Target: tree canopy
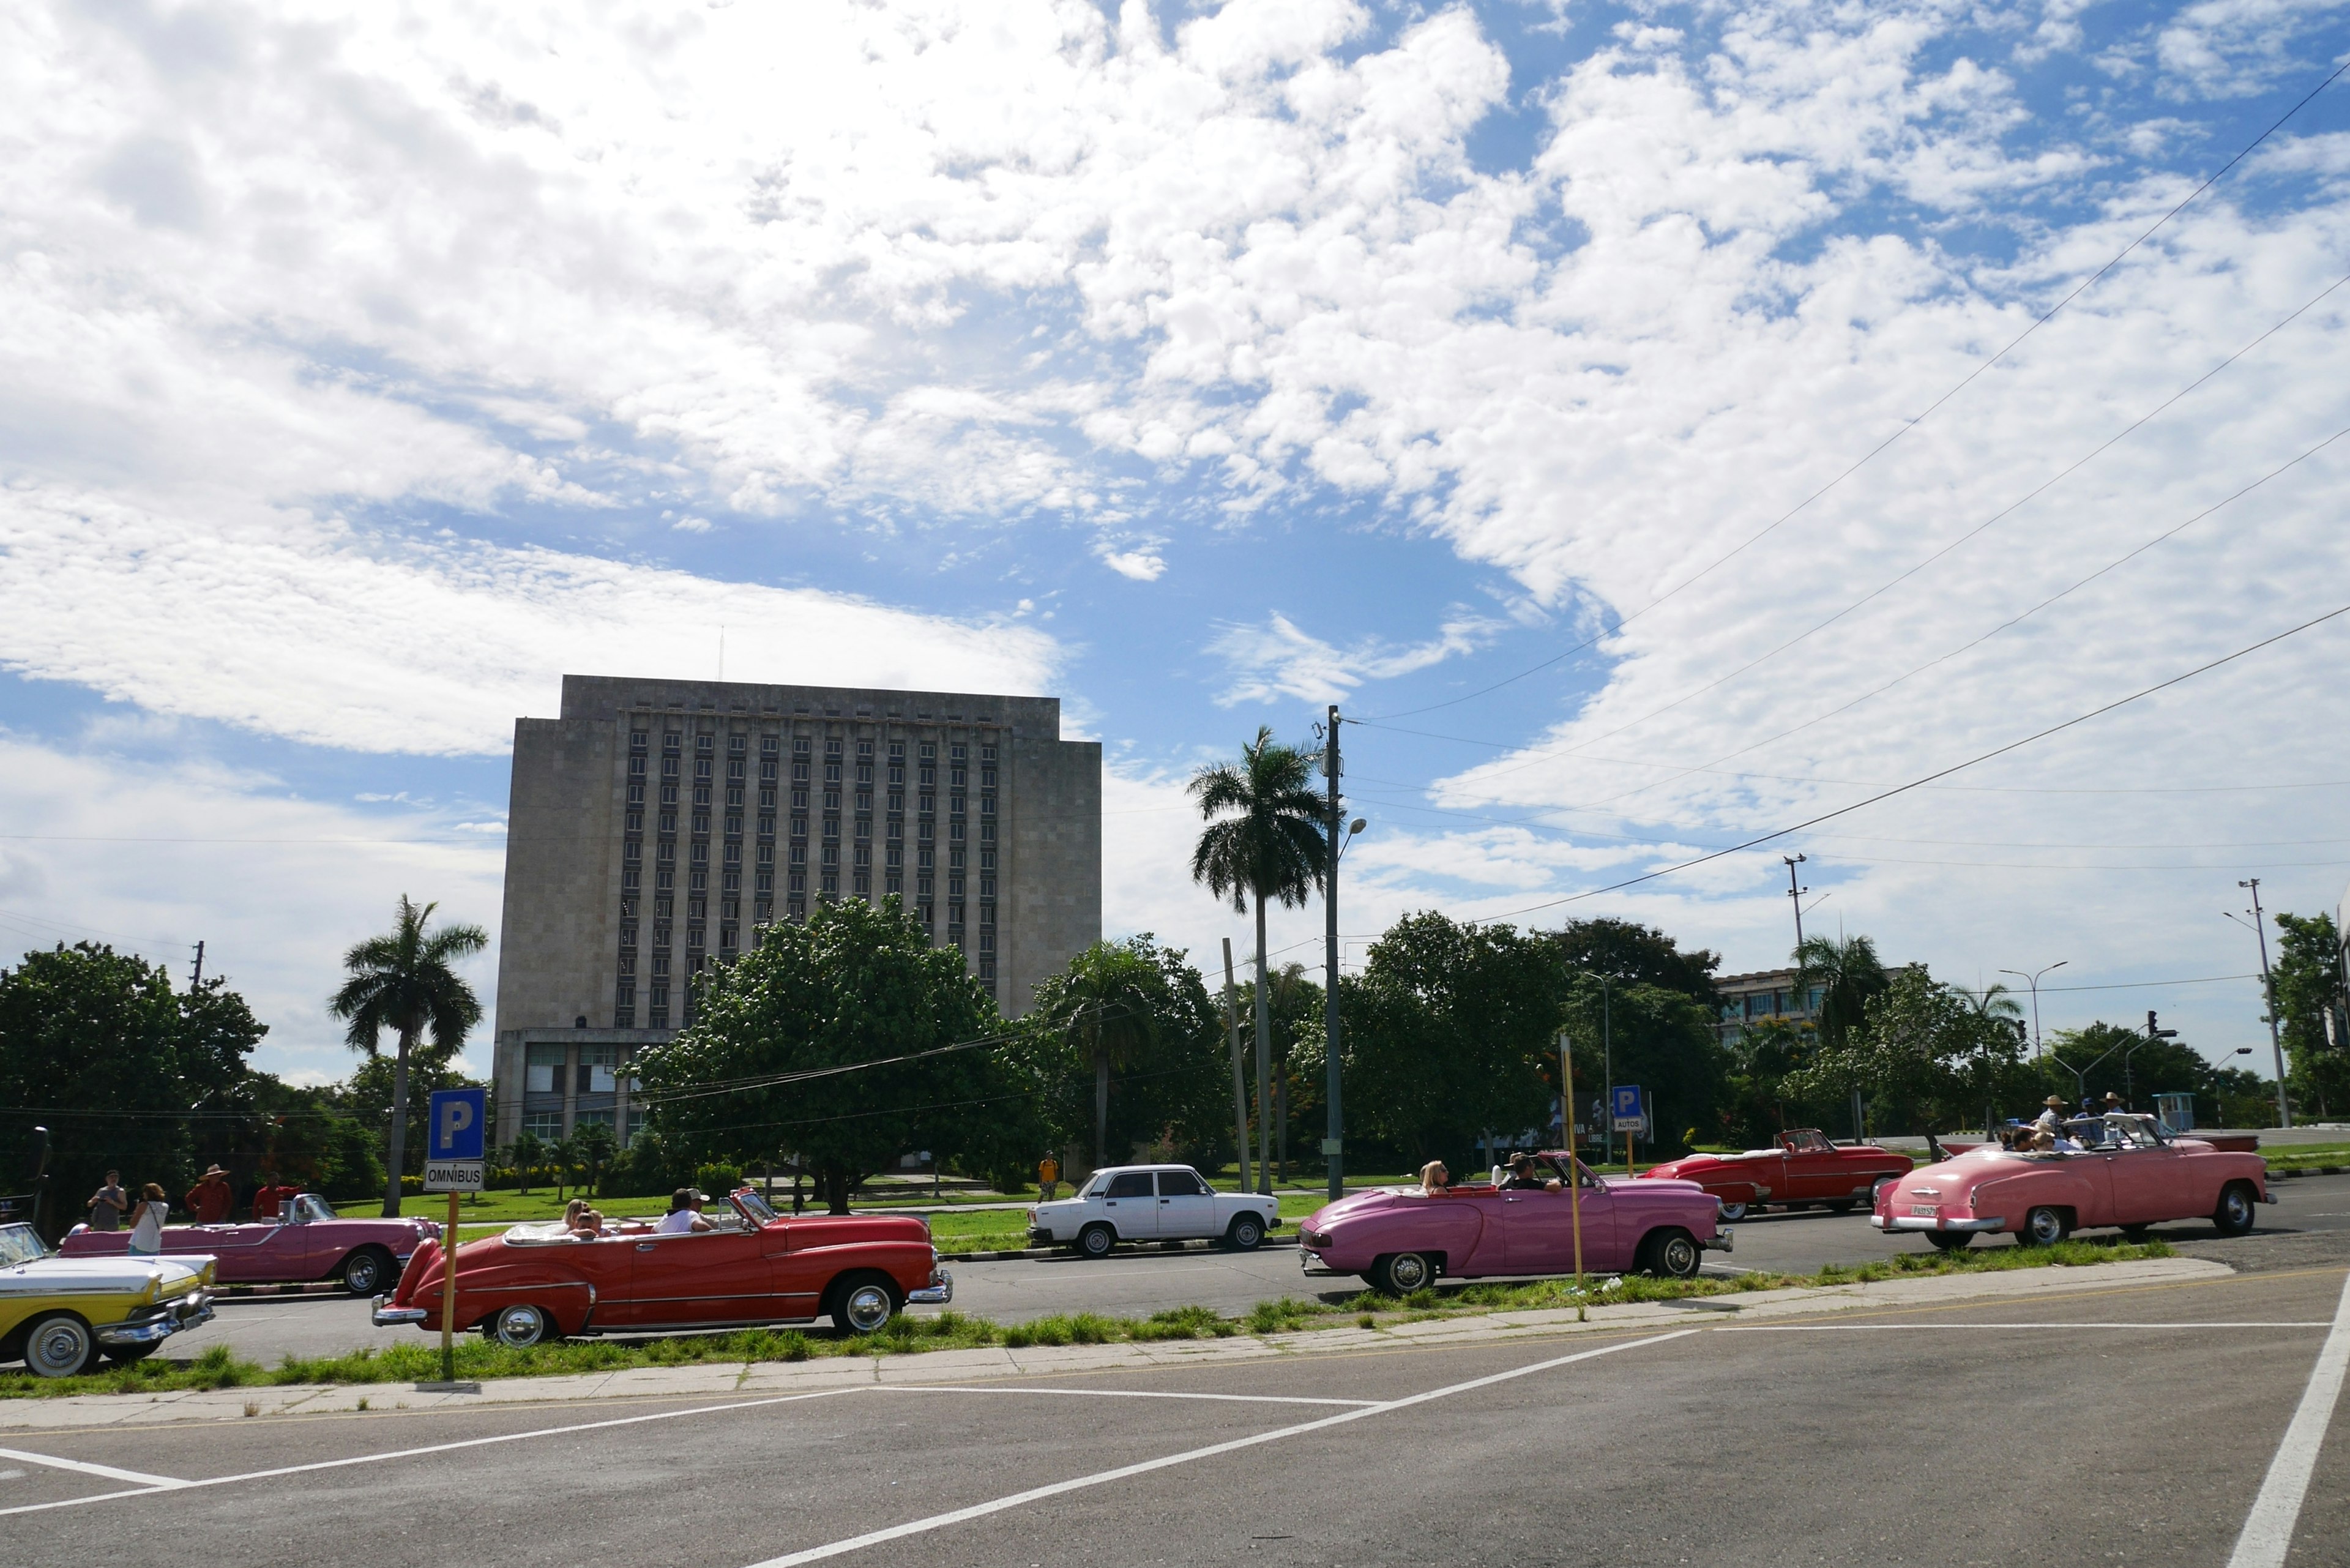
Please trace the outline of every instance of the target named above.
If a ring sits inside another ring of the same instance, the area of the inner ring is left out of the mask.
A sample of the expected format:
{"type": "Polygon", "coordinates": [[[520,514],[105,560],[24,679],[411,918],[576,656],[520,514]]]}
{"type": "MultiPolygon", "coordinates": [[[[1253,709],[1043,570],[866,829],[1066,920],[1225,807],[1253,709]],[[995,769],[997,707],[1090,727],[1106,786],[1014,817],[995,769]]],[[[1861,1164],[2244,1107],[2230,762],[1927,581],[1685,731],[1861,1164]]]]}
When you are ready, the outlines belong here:
{"type": "Polygon", "coordinates": [[[1602,917],[1570,921],[1550,939],[1568,969],[1613,977],[1626,985],[1643,984],[1679,992],[1710,1009],[1718,1005],[1715,977],[1721,958],[1708,949],[1681,950],[1674,939],[1658,929],[1631,921],[1602,917]]]}
{"type": "Polygon", "coordinates": [[[2288,1087],[2294,1097],[2314,1106],[2321,1120],[2331,1118],[2334,1106],[2350,1106],[2350,997],[2345,997],[2339,935],[2331,914],[2304,917],[2278,911],[2274,918],[2281,934],[2272,971],[2282,1040],[2288,1060],[2288,1087]]]}
{"type": "Polygon", "coordinates": [[[1229,1061],[1221,1011],[1182,950],[1161,948],[1149,932],[1124,940],[1099,942],[1077,955],[1065,971],[1040,981],[1025,1024],[1023,1058],[1042,1091],[1039,1107],[1054,1144],[1094,1147],[1102,1085],[1107,1083],[1107,1116],[1099,1128],[1107,1159],[1117,1164],[1141,1148],[1211,1168],[1232,1157],[1234,1142],[1229,1061]]]}

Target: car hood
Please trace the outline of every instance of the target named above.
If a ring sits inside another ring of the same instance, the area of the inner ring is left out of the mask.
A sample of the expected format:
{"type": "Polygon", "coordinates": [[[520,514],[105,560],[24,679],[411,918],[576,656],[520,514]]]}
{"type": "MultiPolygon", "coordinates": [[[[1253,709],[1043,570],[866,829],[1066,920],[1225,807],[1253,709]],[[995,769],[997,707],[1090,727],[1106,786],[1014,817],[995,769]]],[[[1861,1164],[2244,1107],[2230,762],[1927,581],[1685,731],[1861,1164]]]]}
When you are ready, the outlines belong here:
{"type": "Polygon", "coordinates": [[[157,1293],[168,1293],[191,1283],[200,1282],[212,1260],[203,1257],[182,1258],[115,1259],[52,1257],[0,1270],[0,1297],[84,1293],[140,1293],[153,1288],[157,1293]]]}

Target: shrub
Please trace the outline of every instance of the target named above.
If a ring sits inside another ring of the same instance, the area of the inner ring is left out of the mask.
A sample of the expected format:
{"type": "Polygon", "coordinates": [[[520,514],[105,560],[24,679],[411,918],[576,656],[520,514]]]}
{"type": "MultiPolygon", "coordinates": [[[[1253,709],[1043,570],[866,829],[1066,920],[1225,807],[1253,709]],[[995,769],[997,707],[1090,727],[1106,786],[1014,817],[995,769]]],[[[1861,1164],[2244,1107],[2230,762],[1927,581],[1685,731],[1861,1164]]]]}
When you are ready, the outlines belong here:
{"type": "Polygon", "coordinates": [[[724,1196],[743,1184],[743,1173],[739,1167],[719,1164],[704,1164],[696,1168],[693,1179],[694,1185],[700,1189],[715,1197],[724,1196]]]}

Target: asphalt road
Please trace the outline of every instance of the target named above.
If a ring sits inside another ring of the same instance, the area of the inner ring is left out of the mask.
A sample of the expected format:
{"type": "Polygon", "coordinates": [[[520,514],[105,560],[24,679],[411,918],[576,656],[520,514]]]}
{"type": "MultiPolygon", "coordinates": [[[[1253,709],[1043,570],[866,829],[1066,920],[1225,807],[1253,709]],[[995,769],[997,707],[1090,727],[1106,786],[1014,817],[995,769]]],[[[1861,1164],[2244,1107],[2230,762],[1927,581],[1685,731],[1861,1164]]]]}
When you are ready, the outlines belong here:
{"type": "MultiPolygon", "coordinates": [[[[787,1400],[595,1402],[518,1409],[370,1413],[26,1437],[0,1462],[0,1511],[12,1563],[33,1564],[614,1564],[778,1568],[814,1558],[886,1568],[1234,1563],[1376,1568],[1383,1564],[2008,1563],[2050,1561],[2225,1563],[2305,1391],[2345,1298],[2340,1264],[2191,1283],[1745,1327],[1704,1313],[1679,1332],[1028,1378],[956,1388],[858,1389],[787,1400]]],[[[2350,1535],[2350,1403],[2317,1427],[2314,1470],[2292,1513],[2288,1568],[2340,1564],[2350,1535]]]]}
{"type": "MultiPolygon", "coordinates": [[[[1254,1252],[1122,1251],[1099,1262],[1069,1258],[953,1263],[958,1309],[1006,1323],[1078,1310],[1133,1316],[1194,1303],[1235,1315],[1265,1300],[1287,1294],[1347,1296],[1362,1288],[1360,1282],[1303,1276],[1295,1246],[1284,1243],[1254,1252]]],[[[340,1296],[226,1298],[214,1323],[174,1340],[167,1354],[185,1359],[213,1344],[227,1344],[247,1357],[273,1366],[287,1355],[335,1355],[364,1346],[415,1342],[426,1337],[414,1329],[378,1330],[369,1324],[367,1303],[340,1296]]],[[[1732,1254],[1708,1253],[1711,1272],[1756,1269],[1801,1273],[1927,1247],[1918,1237],[1884,1237],[1859,1216],[1812,1211],[1751,1217],[1737,1225],[1732,1254]]],[[[2225,1241],[2199,1220],[2158,1227],[2156,1233],[2183,1249],[2243,1267],[2265,1267],[2260,1259],[2302,1260],[2304,1247],[2293,1238],[2350,1231],[2350,1177],[2317,1177],[2278,1181],[2279,1205],[2262,1207],[2254,1235],[2225,1241]]],[[[2306,1256],[2314,1263],[2342,1254],[2323,1248],[2306,1256]]],[[[1294,1239],[1294,1221],[1279,1234],[1294,1239]]]]}

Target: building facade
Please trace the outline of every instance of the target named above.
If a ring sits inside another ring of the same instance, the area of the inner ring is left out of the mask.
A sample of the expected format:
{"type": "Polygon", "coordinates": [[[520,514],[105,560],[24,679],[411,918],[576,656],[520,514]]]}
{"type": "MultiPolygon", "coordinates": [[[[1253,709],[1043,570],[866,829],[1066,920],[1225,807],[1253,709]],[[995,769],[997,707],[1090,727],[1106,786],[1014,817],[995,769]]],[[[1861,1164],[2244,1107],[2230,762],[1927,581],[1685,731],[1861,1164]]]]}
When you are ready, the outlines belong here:
{"type": "Polygon", "coordinates": [[[1799,988],[1797,972],[1793,968],[1720,977],[1714,981],[1721,1005],[1718,1029],[1723,1044],[1736,1044],[1749,1028],[1773,1019],[1794,1025],[1815,1023],[1820,995],[1819,987],[1799,988]]]}
{"type": "Polygon", "coordinates": [[[1007,1014],[1025,1011],[1036,983],[1100,936],[1100,745],[1061,740],[1057,699],[566,675],[559,718],[516,720],[495,1025],[496,1140],[508,1142],[525,1128],[546,1139],[602,1121],[623,1144],[636,1130],[624,1069],[633,1054],[692,1022],[692,976],[757,944],[763,926],[805,917],[821,900],[899,897],[936,945],[955,947],[1007,1014]]]}

